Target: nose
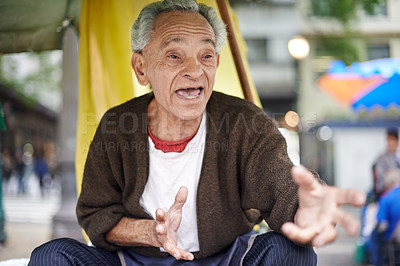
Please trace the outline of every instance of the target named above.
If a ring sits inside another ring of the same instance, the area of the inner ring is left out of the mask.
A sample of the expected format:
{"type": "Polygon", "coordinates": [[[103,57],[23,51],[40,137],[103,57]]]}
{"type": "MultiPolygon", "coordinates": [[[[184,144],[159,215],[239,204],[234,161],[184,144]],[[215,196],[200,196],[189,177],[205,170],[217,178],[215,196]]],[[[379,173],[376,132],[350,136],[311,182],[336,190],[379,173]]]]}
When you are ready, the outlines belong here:
{"type": "Polygon", "coordinates": [[[196,57],[190,57],[188,59],[187,57],[184,63],[184,68],[182,73],[184,77],[186,77],[192,79],[196,79],[200,78],[203,73],[203,70],[196,57]]]}

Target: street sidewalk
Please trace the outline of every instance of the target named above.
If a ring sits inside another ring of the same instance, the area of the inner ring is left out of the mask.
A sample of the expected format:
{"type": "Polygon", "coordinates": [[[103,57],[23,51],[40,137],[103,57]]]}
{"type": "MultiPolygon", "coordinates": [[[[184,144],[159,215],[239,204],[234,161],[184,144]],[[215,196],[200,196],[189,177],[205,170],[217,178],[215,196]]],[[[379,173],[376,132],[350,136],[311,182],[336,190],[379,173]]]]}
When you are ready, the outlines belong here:
{"type": "MultiPolygon", "coordinates": [[[[353,237],[348,236],[343,228],[337,225],[338,237],[334,243],[325,246],[320,248],[316,248],[315,250],[318,256],[318,266],[350,266],[355,265],[354,261],[354,257],[357,238],[358,240],[358,235],[353,237]]],[[[349,206],[343,206],[344,210],[352,214],[355,218],[359,219],[360,217],[361,209],[349,206]]]]}
{"type": "Polygon", "coordinates": [[[51,224],[39,223],[30,223],[10,222],[6,222],[6,226],[5,230],[7,235],[7,239],[5,243],[1,246],[0,251],[0,261],[11,259],[20,258],[29,258],[31,253],[34,248],[47,241],[51,239],[52,229],[51,224]]]}
{"type": "Polygon", "coordinates": [[[7,236],[6,240],[0,248],[0,262],[5,260],[19,258],[29,258],[33,249],[43,243],[51,239],[52,233],[52,221],[53,217],[58,211],[60,207],[61,195],[60,185],[55,182],[46,190],[44,195],[41,194],[38,182],[36,177],[33,175],[27,180],[26,187],[26,193],[22,194],[18,194],[18,184],[15,178],[10,179],[8,183],[3,183],[3,207],[5,214],[5,232],[7,236]]]}

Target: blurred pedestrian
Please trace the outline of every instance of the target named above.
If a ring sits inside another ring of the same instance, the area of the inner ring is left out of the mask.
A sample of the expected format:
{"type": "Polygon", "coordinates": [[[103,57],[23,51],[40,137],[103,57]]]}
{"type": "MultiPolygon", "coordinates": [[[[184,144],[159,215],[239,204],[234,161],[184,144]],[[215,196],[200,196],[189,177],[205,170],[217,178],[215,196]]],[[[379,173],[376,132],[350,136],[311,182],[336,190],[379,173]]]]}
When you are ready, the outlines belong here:
{"type": "Polygon", "coordinates": [[[56,155],[56,149],[54,143],[51,141],[47,141],[44,145],[44,157],[48,167],[48,172],[51,179],[50,180],[52,183],[57,173],[58,167],[58,161],[56,155]]]}
{"type": "Polygon", "coordinates": [[[384,177],[387,171],[392,168],[400,168],[400,159],[397,155],[397,151],[399,143],[399,139],[398,128],[392,127],[387,129],[386,133],[387,141],[387,146],[386,150],[377,160],[375,164],[375,172],[376,176],[374,179],[375,181],[374,186],[374,190],[376,193],[377,199],[385,192],[384,186],[384,177]]]}
{"type": "Polygon", "coordinates": [[[14,170],[14,161],[12,157],[12,155],[9,149],[7,148],[5,148],[2,153],[1,164],[2,162],[1,168],[2,166],[2,180],[5,185],[6,187],[8,183],[14,170]]]}
{"type": "Polygon", "coordinates": [[[17,192],[18,194],[23,193],[25,193],[25,187],[23,179],[24,177],[24,172],[25,166],[23,158],[23,153],[22,149],[17,149],[16,154],[16,172],[18,183],[18,187],[17,192]]]}
{"type": "Polygon", "coordinates": [[[396,227],[400,220],[400,168],[389,168],[384,176],[383,188],[385,192],[381,196],[378,203],[378,210],[376,218],[377,220],[377,225],[371,236],[371,248],[370,252],[371,256],[371,262],[376,266],[385,265],[387,259],[386,252],[389,242],[396,227]]]}
{"type": "Polygon", "coordinates": [[[378,212],[379,206],[378,202],[380,199],[391,186],[392,178],[392,174],[388,173],[390,169],[400,169],[400,159],[398,155],[398,148],[399,144],[398,135],[398,128],[391,127],[386,129],[386,151],[381,155],[378,158],[372,166],[373,187],[369,193],[368,192],[367,202],[363,209],[361,217],[362,225],[360,239],[364,249],[367,253],[366,260],[374,263],[374,265],[382,265],[384,257],[380,255],[384,252],[383,246],[384,242],[384,235],[381,230],[378,230],[377,223],[377,217],[376,213],[378,212]]]}
{"type": "Polygon", "coordinates": [[[18,157],[18,173],[19,171],[18,180],[18,194],[25,194],[26,192],[26,184],[28,180],[33,172],[33,155],[34,151],[33,147],[30,143],[26,143],[23,148],[22,151],[19,152],[18,157]]]}
{"type": "Polygon", "coordinates": [[[388,240],[390,239],[395,228],[400,219],[400,168],[393,168],[388,170],[385,176],[384,189],[385,187],[386,192],[384,193],[379,201],[379,207],[377,217],[378,226],[382,232],[385,231],[385,239],[388,240]]]}
{"type": "Polygon", "coordinates": [[[42,156],[35,158],[35,162],[34,171],[38,179],[40,187],[41,195],[44,196],[46,188],[46,184],[45,179],[48,178],[49,178],[49,168],[45,159],[43,156],[42,156]]]}

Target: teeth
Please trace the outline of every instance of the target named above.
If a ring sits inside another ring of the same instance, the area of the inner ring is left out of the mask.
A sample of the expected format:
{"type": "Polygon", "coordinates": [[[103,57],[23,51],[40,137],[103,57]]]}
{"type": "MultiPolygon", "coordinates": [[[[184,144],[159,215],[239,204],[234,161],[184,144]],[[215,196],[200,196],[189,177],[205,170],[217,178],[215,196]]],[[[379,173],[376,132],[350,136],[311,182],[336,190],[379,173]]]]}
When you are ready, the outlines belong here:
{"type": "Polygon", "coordinates": [[[177,94],[184,98],[189,100],[194,99],[196,99],[201,93],[202,88],[190,88],[186,89],[181,89],[176,91],[177,94]]]}

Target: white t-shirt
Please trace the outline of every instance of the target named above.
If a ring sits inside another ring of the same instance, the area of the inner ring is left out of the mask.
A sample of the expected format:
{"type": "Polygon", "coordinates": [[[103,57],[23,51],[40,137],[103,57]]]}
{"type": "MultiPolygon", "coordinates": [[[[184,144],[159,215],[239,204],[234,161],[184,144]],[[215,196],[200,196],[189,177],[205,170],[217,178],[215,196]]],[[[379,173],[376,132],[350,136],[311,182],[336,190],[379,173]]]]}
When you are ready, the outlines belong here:
{"type": "Polygon", "coordinates": [[[197,214],[196,209],[197,189],[200,176],[204,152],[206,137],[206,115],[204,113],[197,133],[181,153],[173,152],[164,153],[163,151],[156,149],[152,140],[149,136],[149,156],[150,160],[149,173],[149,177],[142,195],[140,201],[141,206],[155,219],[155,213],[158,208],[168,211],[170,207],[174,202],[175,196],[182,185],[188,187],[188,198],[182,209],[182,221],[177,233],[177,241],[178,247],[190,252],[194,252],[199,251],[199,246],[197,224],[197,214]]]}

